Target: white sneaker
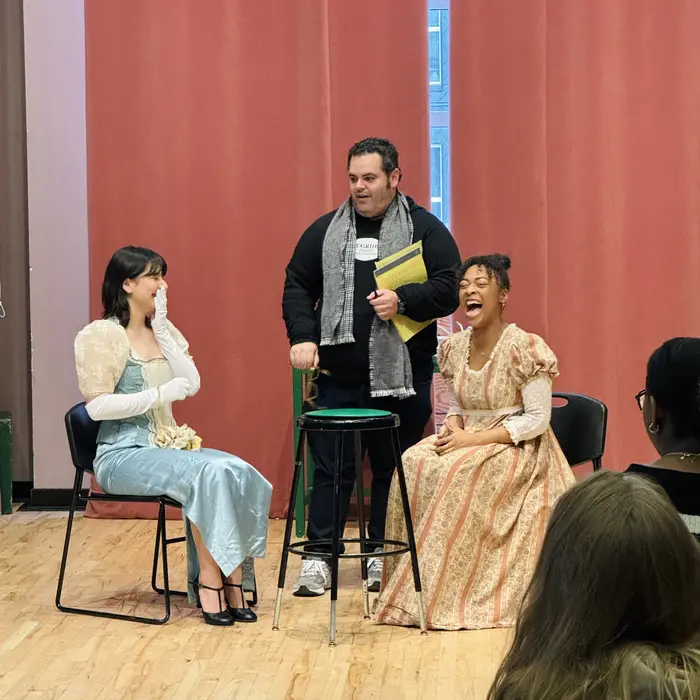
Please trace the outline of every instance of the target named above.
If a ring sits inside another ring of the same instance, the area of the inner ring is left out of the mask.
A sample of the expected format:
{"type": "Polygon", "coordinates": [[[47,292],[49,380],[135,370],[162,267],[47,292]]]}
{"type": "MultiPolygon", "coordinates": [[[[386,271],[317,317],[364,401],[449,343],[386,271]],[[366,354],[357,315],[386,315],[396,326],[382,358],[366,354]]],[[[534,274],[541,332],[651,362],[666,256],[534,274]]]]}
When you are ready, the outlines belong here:
{"type": "MultiPolygon", "coordinates": [[[[383,569],[383,558],[368,558],[368,590],[371,592],[379,592],[380,588],[383,569]]],[[[383,548],[377,548],[374,552],[382,552],[383,548]]]]}
{"type": "Polygon", "coordinates": [[[293,595],[300,597],[311,597],[323,595],[325,591],[331,587],[331,571],[330,566],[326,561],[311,559],[303,559],[301,571],[297,580],[294,586],[293,595]]]}

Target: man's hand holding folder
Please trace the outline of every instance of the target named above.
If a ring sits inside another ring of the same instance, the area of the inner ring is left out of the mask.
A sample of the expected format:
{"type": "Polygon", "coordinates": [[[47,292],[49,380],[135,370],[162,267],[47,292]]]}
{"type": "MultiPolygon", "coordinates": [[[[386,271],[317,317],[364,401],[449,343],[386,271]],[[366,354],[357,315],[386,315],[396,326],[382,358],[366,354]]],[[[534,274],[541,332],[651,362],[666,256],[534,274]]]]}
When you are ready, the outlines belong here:
{"type": "MultiPolygon", "coordinates": [[[[423,257],[422,241],[419,241],[376,263],[375,280],[379,289],[375,292],[377,301],[382,300],[383,303],[375,304],[371,301],[376,310],[379,306],[383,312],[387,303],[397,304],[398,299],[395,293],[385,294],[388,290],[393,291],[406,284],[427,282],[428,277],[423,257]]],[[[393,322],[404,342],[434,321],[417,322],[403,315],[393,315],[393,322]]]]}

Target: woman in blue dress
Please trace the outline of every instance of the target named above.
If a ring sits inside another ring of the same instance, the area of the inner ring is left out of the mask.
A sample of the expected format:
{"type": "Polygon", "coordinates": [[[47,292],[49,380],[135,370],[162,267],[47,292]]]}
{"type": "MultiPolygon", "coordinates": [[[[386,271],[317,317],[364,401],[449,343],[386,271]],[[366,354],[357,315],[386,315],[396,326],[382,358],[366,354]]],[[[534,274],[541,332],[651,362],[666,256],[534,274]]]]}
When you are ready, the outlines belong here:
{"type": "Polygon", "coordinates": [[[172,402],[183,400],[199,391],[200,377],[183,336],[167,318],[166,276],[167,264],[160,255],[146,248],[127,246],[116,251],[106,269],[102,291],[104,317],[80,330],[75,342],[75,358],[79,384],[89,416],[100,423],[97,454],[94,466],[97,482],[107,494],[166,495],[182,504],[188,543],[189,600],[201,606],[205,623],[219,625],[256,621],[256,614],[246,606],[242,581],[243,562],[265,555],[268,519],[272,485],[250,465],[233,455],[201,447],[201,439],[186,425],[178,426],[172,415],[172,402]]]}

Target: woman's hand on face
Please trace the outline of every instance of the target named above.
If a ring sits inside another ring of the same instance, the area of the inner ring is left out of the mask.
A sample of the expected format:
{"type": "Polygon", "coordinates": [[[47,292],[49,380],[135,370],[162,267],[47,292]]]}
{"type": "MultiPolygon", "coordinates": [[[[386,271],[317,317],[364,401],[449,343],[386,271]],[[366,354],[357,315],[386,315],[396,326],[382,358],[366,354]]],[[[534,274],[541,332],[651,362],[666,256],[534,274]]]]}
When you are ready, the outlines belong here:
{"type": "Polygon", "coordinates": [[[449,428],[443,426],[436,439],[435,448],[436,453],[441,456],[457,449],[475,446],[474,436],[460,428],[453,427],[449,428]]]}
{"type": "Polygon", "coordinates": [[[165,287],[161,286],[155,296],[155,312],[151,322],[151,327],[155,333],[167,330],[167,296],[165,287]]]}

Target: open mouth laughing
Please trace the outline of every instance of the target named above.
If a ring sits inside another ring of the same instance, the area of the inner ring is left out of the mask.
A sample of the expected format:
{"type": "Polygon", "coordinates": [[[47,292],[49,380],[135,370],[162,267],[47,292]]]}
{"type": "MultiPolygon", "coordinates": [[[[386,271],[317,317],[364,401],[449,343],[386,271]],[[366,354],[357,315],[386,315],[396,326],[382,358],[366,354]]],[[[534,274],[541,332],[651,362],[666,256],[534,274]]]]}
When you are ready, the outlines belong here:
{"type": "Polygon", "coordinates": [[[481,313],[483,306],[481,302],[474,300],[468,300],[466,303],[466,314],[467,318],[472,319],[476,317],[481,313]]]}

